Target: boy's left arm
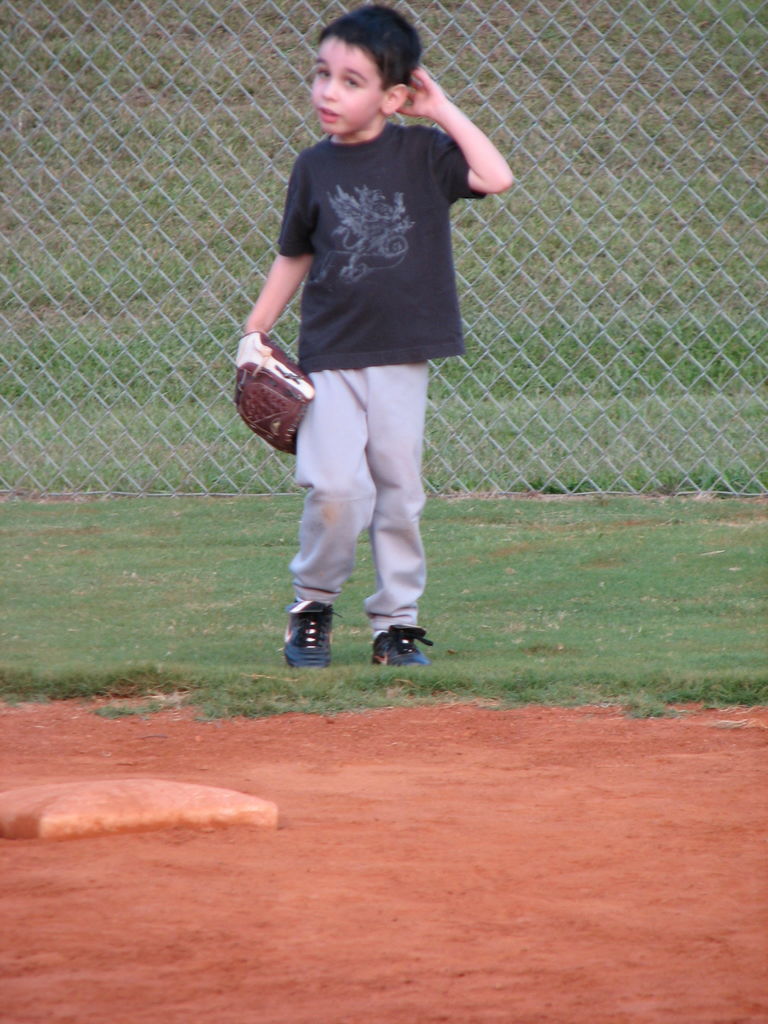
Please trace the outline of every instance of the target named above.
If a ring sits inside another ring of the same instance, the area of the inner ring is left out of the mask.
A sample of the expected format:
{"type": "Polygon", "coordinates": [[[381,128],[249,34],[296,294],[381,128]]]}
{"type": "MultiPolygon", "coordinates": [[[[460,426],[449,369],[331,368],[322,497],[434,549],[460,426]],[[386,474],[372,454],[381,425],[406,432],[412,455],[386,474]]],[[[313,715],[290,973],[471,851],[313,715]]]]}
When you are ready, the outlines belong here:
{"type": "Polygon", "coordinates": [[[429,118],[451,137],[462,151],[469,166],[468,183],[472,190],[483,193],[499,193],[508,189],[514,183],[514,176],[506,160],[486,135],[451,101],[423,68],[417,68],[412,77],[412,87],[405,102],[399,112],[411,116],[429,118]]]}

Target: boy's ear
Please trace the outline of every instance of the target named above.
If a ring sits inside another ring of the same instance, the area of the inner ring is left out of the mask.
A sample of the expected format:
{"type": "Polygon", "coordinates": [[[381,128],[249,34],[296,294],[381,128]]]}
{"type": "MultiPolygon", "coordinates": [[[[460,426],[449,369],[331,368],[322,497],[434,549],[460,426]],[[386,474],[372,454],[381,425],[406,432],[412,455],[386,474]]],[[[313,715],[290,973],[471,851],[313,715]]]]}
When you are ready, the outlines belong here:
{"type": "Polygon", "coordinates": [[[386,91],[382,105],[382,111],[386,116],[390,116],[394,114],[403,107],[407,100],[409,95],[409,88],[404,84],[399,84],[391,87],[386,91]]]}

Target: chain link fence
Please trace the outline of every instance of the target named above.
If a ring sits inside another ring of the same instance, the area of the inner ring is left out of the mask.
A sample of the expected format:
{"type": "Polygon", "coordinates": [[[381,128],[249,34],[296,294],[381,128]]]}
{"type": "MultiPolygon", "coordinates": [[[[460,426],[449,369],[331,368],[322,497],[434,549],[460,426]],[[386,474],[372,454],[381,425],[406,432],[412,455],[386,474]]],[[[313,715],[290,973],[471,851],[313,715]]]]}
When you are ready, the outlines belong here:
{"type": "MultiPolygon", "coordinates": [[[[425,470],[428,488],[441,493],[708,491],[749,495],[768,491],[766,447],[767,300],[768,23],[763,0],[428,0],[398,4],[420,26],[428,69],[509,157],[518,181],[509,194],[455,207],[454,238],[468,352],[433,366],[425,470]]],[[[232,406],[233,360],[240,328],[274,254],[287,176],[297,152],[319,136],[307,97],[318,29],[345,9],[341,4],[226,0],[2,0],[2,179],[3,208],[0,490],[11,495],[276,493],[293,489],[291,460],[268,449],[242,426],[232,406]]],[[[293,351],[298,314],[292,305],[275,333],[293,351]]]]}

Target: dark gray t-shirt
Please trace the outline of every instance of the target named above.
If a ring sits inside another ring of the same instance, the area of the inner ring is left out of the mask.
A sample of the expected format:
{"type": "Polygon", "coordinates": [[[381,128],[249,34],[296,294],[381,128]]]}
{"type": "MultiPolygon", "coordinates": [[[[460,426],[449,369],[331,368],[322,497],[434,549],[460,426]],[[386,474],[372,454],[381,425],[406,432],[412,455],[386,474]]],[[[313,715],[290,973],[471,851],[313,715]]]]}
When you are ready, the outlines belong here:
{"type": "Polygon", "coordinates": [[[468,166],[458,146],[444,133],[432,127],[387,124],[381,134],[372,141],[355,145],[336,144],[326,139],[299,154],[291,174],[279,242],[280,254],[291,257],[313,253],[313,262],[302,295],[299,361],[306,372],[415,362],[462,353],[464,349],[451,248],[449,208],[457,199],[479,197],[467,184],[468,166]]]}

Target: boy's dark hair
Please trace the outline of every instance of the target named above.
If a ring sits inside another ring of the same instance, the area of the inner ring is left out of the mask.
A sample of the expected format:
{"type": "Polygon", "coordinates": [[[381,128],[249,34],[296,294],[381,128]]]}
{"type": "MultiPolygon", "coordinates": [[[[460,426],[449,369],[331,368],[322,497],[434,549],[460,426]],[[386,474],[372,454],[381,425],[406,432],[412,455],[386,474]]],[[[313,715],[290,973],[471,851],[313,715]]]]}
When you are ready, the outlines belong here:
{"type": "Polygon", "coordinates": [[[408,84],[412,73],[419,65],[422,49],[417,31],[396,11],[382,5],[371,5],[356,9],[336,19],[322,30],[319,40],[320,44],[328,37],[336,38],[348,45],[357,47],[367,52],[373,59],[379,71],[384,89],[401,84],[408,84]]]}

